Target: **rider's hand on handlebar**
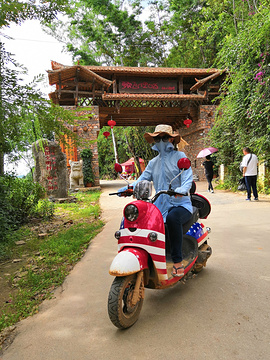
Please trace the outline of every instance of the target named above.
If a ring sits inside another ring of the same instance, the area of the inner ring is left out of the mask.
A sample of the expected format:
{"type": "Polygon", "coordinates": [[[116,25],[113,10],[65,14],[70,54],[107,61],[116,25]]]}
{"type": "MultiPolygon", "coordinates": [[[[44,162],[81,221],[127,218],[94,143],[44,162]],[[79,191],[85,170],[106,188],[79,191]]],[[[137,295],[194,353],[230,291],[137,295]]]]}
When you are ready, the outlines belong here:
{"type": "Polygon", "coordinates": [[[182,197],[184,195],[178,194],[173,190],[168,190],[167,192],[169,196],[180,197],[182,197]]]}
{"type": "Polygon", "coordinates": [[[178,193],[174,190],[169,189],[167,192],[168,195],[170,196],[174,196],[176,199],[176,197],[180,197],[184,196],[184,194],[180,194],[178,193]]]}
{"type": "Polygon", "coordinates": [[[116,194],[120,197],[124,197],[131,196],[133,195],[133,187],[130,186],[129,188],[125,187],[118,190],[118,194],[116,194]]]}

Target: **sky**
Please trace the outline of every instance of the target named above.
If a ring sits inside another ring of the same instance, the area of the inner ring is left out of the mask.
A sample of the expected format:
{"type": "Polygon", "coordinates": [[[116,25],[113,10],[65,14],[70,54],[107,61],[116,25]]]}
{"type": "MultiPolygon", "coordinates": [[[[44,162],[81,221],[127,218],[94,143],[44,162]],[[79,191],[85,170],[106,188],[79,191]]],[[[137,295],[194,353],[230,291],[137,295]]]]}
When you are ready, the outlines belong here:
{"type": "Polygon", "coordinates": [[[70,54],[65,53],[63,49],[64,45],[51,36],[46,34],[42,29],[38,20],[25,21],[22,25],[12,25],[8,28],[6,28],[1,32],[13,38],[9,40],[2,38],[5,44],[6,51],[12,53],[17,61],[28,69],[29,76],[25,79],[30,82],[34,77],[40,74],[44,74],[46,81],[42,87],[46,95],[53,90],[48,84],[46,70],[51,70],[51,59],[65,65],[72,65],[72,59],[70,54]]]}
{"type": "MultiPolygon", "coordinates": [[[[1,32],[13,38],[8,40],[1,35],[1,39],[5,44],[5,49],[14,55],[13,58],[18,62],[28,69],[28,76],[25,76],[25,82],[28,83],[32,81],[34,77],[40,74],[45,75],[45,82],[40,84],[40,89],[44,94],[46,98],[48,98],[48,94],[55,89],[48,84],[48,78],[46,70],[51,70],[51,59],[65,65],[72,65],[72,56],[63,51],[63,44],[59,42],[51,36],[42,31],[39,21],[33,20],[24,22],[22,25],[11,25],[9,28],[1,29],[1,32]]],[[[29,168],[23,160],[13,167],[9,164],[5,164],[5,169],[9,171],[14,170],[18,176],[25,175],[29,172],[29,168]]]]}

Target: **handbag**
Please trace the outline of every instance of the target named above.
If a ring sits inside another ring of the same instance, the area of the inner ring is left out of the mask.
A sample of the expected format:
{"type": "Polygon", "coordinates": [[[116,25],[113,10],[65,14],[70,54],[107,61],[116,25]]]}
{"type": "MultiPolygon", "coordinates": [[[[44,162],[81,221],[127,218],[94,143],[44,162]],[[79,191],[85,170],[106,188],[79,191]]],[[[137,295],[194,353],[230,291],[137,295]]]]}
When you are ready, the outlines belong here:
{"type": "Polygon", "coordinates": [[[238,184],[239,184],[237,189],[240,191],[244,191],[248,190],[246,189],[245,178],[245,177],[243,177],[239,180],[238,184]]]}

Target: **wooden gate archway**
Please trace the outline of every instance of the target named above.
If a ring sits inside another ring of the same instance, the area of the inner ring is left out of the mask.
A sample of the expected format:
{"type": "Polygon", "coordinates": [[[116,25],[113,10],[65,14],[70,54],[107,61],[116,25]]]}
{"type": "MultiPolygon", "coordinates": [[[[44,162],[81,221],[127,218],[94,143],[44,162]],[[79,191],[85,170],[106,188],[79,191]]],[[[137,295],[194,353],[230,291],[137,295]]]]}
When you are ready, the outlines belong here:
{"type": "MultiPolygon", "coordinates": [[[[112,119],[116,121],[117,126],[154,126],[161,123],[171,125],[191,146],[186,150],[187,154],[194,162],[193,167],[197,168],[196,153],[203,145],[203,140],[213,123],[215,108],[220,91],[220,86],[226,74],[224,70],[214,69],[171,68],[145,67],[92,66],[75,65],[71,66],[65,66],[56,62],[52,62],[52,70],[48,70],[49,83],[56,86],[55,91],[49,94],[52,101],[62,106],[76,107],[89,106],[98,109],[96,118],[100,129],[107,124],[108,120],[112,119]],[[190,127],[186,127],[184,122],[188,118],[192,120],[190,127]],[[200,133],[200,139],[194,140],[200,133]]],[[[198,167],[197,174],[201,172],[198,167]]]]}

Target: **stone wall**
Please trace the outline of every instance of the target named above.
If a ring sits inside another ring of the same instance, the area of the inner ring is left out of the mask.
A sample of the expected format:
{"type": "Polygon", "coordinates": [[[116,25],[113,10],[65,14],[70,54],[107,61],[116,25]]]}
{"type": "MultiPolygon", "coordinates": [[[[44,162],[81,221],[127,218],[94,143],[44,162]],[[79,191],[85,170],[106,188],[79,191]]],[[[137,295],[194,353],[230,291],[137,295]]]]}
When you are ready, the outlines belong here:
{"type": "Polygon", "coordinates": [[[199,113],[198,120],[191,123],[190,128],[182,127],[178,130],[180,134],[183,138],[189,145],[185,147],[184,151],[187,156],[191,161],[192,169],[195,176],[200,180],[206,180],[204,173],[204,169],[201,165],[205,160],[205,158],[199,159],[197,157],[198,153],[204,148],[212,145],[207,141],[207,135],[209,131],[212,127],[214,123],[214,118],[216,109],[216,105],[201,105],[199,108],[199,113]]]}
{"type": "Polygon", "coordinates": [[[64,108],[74,112],[76,117],[75,122],[76,124],[72,126],[69,126],[73,131],[77,133],[79,137],[83,139],[84,141],[90,145],[83,145],[77,149],[78,153],[78,160],[80,160],[80,151],[84,149],[89,147],[91,149],[93,156],[92,166],[95,178],[95,186],[99,186],[99,171],[98,156],[97,139],[100,128],[99,119],[99,110],[98,106],[92,106],[91,108],[87,107],[69,107],[65,106],[64,108]]]}
{"type": "Polygon", "coordinates": [[[45,189],[48,197],[59,198],[67,198],[67,174],[66,157],[64,153],[62,153],[60,145],[56,142],[44,139],[44,140],[35,142],[32,146],[32,150],[35,160],[34,181],[40,183],[45,189]]]}

